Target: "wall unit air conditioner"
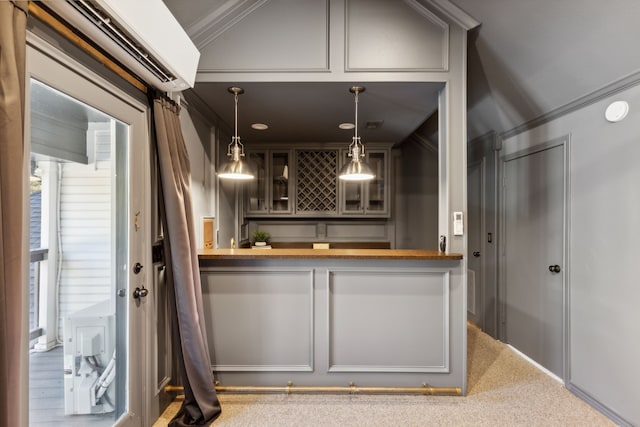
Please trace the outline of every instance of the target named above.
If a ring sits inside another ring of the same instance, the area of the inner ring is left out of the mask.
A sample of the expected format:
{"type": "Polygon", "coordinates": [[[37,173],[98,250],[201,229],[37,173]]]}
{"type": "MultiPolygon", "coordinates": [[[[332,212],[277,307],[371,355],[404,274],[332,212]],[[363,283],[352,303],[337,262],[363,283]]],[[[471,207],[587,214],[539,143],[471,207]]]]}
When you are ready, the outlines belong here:
{"type": "Polygon", "coordinates": [[[50,9],[102,48],[128,69],[147,83],[165,92],[179,91],[193,87],[200,54],[198,50],[162,0],[56,0],[43,2],[50,9]]]}

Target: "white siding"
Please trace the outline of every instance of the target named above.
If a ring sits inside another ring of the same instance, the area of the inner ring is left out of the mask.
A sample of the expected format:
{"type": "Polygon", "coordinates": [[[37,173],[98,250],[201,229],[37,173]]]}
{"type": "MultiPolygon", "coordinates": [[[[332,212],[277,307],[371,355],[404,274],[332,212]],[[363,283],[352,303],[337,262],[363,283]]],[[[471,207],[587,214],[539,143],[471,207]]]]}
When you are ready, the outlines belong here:
{"type": "MultiPolygon", "coordinates": [[[[112,171],[111,161],[99,161],[86,165],[75,163],[63,163],[60,191],[60,241],[61,257],[59,285],[59,315],[58,332],[61,336],[64,317],[74,312],[111,297],[112,279],[112,171]]],[[[90,132],[88,137],[96,142],[95,146],[109,146],[110,135],[108,131],[90,132]]]]}

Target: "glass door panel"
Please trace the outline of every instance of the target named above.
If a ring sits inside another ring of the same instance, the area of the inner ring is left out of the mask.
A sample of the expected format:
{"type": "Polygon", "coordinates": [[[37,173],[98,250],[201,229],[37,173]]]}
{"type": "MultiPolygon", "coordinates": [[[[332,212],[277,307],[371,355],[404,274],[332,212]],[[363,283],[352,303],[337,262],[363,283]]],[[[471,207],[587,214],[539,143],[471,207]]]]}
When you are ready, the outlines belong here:
{"type": "Polygon", "coordinates": [[[266,153],[264,152],[248,152],[248,161],[250,165],[256,173],[256,179],[246,182],[246,187],[248,195],[248,212],[255,213],[265,213],[268,211],[267,198],[267,186],[268,182],[266,178],[268,175],[266,153]]]}
{"type": "MultiPolygon", "coordinates": [[[[361,213],[364,211],[363,186],[361,182],[355,181],[342,181],[343,196],[342,199],[342,209],[343,213],[361,213]]],[[[343,165],[351,161],[351,159],[348,155],[348,151],[344,150],[342,157],[343,165]]]]}
{"type": "Polygon", "coordinates": [[[271,152],[271,177],[272,181],[271,192],[271,212],[275,212],[286,213],[290,212],[289,191],[289,152],[271,152]]]}
{"type": "Polygon", "coordinates": [[[129,330],[129,298],[119,298],[129,294],[129,168],[129,126],[32,78],[30,85],[31,180],[30,233],[32,240],[32,259],[37,262],[37,272],[31,279],[31,299],[33,330],[40,331],[31,335],[30,372],[30,422],[39,426],[81,425],[112,426],[129,410],[128,390],[129,330]]]}
{"type": "Polygon", "coordinates": [[[385,160],[385,153],[381,152],[369,151],[367,158],[369,165],[375,174],[375,178],[367,183],[368,190],[366,212],[384,212],[386,209],[385,205],[386,195],[385,181],[386,179],[385,173],[386,169],[385,160]]]}

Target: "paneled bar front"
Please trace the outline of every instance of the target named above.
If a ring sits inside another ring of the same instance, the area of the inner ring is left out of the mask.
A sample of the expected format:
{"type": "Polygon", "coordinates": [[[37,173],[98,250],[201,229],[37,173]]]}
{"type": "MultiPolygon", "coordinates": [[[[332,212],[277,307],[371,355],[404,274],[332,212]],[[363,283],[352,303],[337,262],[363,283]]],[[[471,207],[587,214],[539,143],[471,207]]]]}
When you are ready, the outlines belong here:
{"type": "Polygon", "coordinates": [[[311,393],[315,392],[437,394],[466,394],[465,302],[462,272],[462,255],[423,250],[347,249],[208,249],[199,254],[208,341],[211,354],[211,366],[219,391],[256,392],[311,393]]]}

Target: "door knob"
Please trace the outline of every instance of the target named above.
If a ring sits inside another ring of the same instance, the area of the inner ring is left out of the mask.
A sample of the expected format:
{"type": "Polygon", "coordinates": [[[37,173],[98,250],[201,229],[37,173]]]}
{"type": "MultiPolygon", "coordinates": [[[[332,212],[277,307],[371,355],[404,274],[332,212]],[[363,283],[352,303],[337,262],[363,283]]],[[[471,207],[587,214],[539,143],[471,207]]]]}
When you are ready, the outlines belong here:
{"type": "Polygon", "coordinates": [[[561,272],[561,267],[558,265],[550,265],[549,267],[549,271],[552,272],[557,273],[561,272]]]}
{"type": "Polygon", "coordinates": [[[133,293],[133,297],[138,300],[147,296],[149,292],[143,285],[142,288],[137,287],[134,291],[133,293]]]}
{"type": "Polygon", "coordinates": [[[473,254],[474,257],[480,257],[480,252],[478,251],[474,251],[473,254]]]}

